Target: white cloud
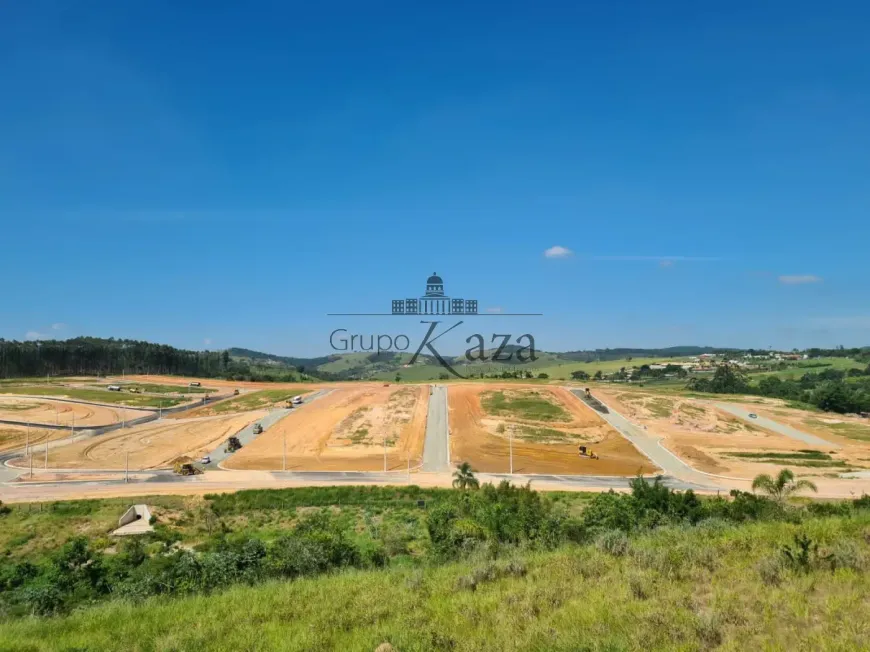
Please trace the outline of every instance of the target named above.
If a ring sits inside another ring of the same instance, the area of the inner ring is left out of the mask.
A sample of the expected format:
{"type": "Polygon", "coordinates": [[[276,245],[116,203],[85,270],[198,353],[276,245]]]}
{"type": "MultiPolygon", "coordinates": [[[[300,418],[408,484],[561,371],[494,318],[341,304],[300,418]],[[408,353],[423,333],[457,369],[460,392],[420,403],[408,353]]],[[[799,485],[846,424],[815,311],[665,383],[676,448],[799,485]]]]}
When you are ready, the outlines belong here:
{"type": "Polygon", "coordinates": [[[48,335],[37,331],[32,330],[27,332],[25,336],[27,340],[37,340],[48,339],[48,335]]]}
{"type": "Polygon", "coordinates": [[[665,259],[667,260],[661,260],[659,263],[660,267],[667,268],[671,267],[674,265],[674,261],[669,259],[665,259]]]}
{"type": "Polygon", "coordinates": [[[569,249],[562,246],[556,245],[544,251],[544,256],[548,258],[565,258],[570,256],[574,253],[569,249]]]}
{"type": "Polygon", "coordinates": [[[209,346],[212,344],[212,340],[210,338],[206,338],[202,341],[205,346],[209,346]]]}
{"type": "Polygon", "coordinates": [[[66,328],[66,324],[58,322],[51,325],[51,329],[54,330],[62,330],[66,328]]]}
{"type": "Polygon", "coordinates": [[[486,309],[487,314],[488,313],[500,313],[504,310],[500,307],[490,307],[486,309]]]}
{"type": "Polygon", "coordinates": [[[822,278],[818,276],[809,274],[803,275],[780,275],[778,279],[780,283],[790,285],[805,284],[818,283],[822,281],[822,278]]]}

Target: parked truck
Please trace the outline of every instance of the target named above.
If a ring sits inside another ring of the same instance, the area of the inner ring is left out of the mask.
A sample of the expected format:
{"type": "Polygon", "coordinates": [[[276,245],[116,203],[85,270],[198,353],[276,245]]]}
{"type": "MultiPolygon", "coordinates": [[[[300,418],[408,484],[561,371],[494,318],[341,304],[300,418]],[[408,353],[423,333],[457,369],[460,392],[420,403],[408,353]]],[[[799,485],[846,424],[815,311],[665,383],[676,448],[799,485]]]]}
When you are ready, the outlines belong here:
{"type": "Polygon", "coordinates": [[[225,449],[225,453],[233,453],[242,448],[242,445],[238,437],[232,435],[227,441],[225,449]]]}

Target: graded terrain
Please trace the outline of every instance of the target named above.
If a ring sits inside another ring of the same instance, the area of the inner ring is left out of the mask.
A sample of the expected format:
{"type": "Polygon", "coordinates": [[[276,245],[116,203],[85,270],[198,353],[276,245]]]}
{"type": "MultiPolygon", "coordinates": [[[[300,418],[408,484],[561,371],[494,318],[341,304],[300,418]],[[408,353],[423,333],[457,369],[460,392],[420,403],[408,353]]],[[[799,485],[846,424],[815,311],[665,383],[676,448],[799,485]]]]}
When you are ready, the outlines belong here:
{"type": "Polygon", "coordinates": [[[283,452],[286,439],[287,470],[383,470],[385,446],[387,455],[387,468],[391,470],[402,469],[419,464],[422,453],[429,386],[373,386],[341,387],[292,412],[223,464],[227,469],[258,469],[281,470],[283,465],[283,452]]]}
{"type": "Polygon", "coordinates": [[[120,422],[124,420],[129,421],[150,414],[151,412],[122,406],[114,407],[86,403],[70,402],[38,397],[0,395],[0,419],[31,422],[36,425],[40,424],[82,427],[91,426],[107,425],[120,422]]]}
{"type": "Polygon", "coordinates": [[[517,473],[545,473],[591,475],[634,475],[639,472],[651,473],[656,470],[644,456],[589,408],[563,388],[544,386],[499,385],[488,383],[450,385],[448,392],[451,452],[451,461],[455,464],[468,461],[476,471],[501,473],[509,471],[510,463],[509,439],[513,438],[513,471],[517,473]],[[578,456],[579,445],[586,445],[600,457],[596,459],[578,456]]]}
{"type": "MultiPolygon", "coordinates": [[[[125,455],[129,454],[130,469],[146,469],[169,468],[177,457],[186,456],[196,459],[211,452],[222,444],[226,439],[265,414],[264,410],[237,415],[193,418],[184,420],[160,420],[80,440],[68,445],[49,450],[48,469],[125,469],[125,455]]],[[[22,457],[15,462],[19,466],[25,466],[26,462],[22,457]]]]}
{"type": "Polygon", "coordinates": [[[827,413],[819,413],[788,407],[782,400],[756,397],[737,397],[702,399],[641,391],[634,389],[596,388],[596,393],[606,404],[634,422],[646,428],[651,435],[661,437],[663,445],[691,465],[703,472],[749,479],[760,473],[776,473],[785,465],[801,476],[816,476],[870,468],[870,426],[862,419],[827,413]],[[807,434],[808,442],[783,433],[780,425],[807,434]],[[729,410],[745,413],[744,419],[729,410]],[[757,415],[760,419],[748,417],[749,413],[757,415]]]}

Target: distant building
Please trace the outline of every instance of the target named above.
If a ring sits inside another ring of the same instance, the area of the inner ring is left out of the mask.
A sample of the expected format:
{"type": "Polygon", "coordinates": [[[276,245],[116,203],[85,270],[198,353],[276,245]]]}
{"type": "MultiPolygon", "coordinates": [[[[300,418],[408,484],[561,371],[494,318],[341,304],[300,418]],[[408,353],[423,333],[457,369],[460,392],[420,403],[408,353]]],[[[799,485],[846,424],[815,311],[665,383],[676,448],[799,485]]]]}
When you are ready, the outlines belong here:
{"type": "Polygon", "coordinates": [[[443,282],[436,272],[427,279],[425,295],[419,298],[396,299],[392,300],[392,314],[403,315],[478,315],[478,301],[471,299],[451,298],[445,295],[443,282]]]}

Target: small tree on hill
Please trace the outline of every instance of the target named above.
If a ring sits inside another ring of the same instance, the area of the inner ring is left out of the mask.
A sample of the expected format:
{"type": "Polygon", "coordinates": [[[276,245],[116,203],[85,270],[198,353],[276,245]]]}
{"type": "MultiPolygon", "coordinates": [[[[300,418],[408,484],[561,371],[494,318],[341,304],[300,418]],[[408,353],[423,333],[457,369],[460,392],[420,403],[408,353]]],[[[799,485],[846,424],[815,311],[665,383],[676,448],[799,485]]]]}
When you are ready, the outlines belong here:
{"type": "Polygon", "coordinates": [[[790,496],[799,491],[807,489],[817,493],[817,488],[815,484],[808,480],[802,479],[795,481],[793,472],[789,469],[782,469],[774,480],[769,474],[761,474],[755,477],[752,484],[753,491],[758,490],[766,494],[778,502],[785,502],[790,496]]]}

